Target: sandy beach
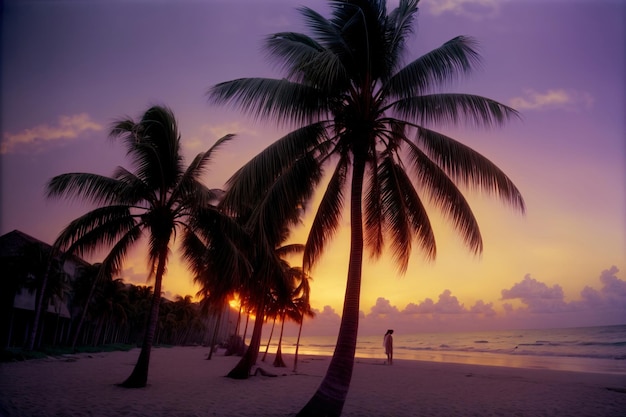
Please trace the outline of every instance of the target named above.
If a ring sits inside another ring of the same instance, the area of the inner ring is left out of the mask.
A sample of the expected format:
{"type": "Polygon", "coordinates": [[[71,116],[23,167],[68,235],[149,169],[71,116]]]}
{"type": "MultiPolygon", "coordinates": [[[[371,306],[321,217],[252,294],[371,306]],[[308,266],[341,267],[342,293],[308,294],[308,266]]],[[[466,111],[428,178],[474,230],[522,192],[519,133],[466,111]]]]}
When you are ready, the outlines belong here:
{"type": "MultiPolygon", "coordinates": [[[[294,415],[316,390],[326,370],[330,357],[301,355],[297,373],[292,372],[293,356],[284,355],[289,368],[273,368],[273,356],[258,364],[278,377],[257,376],[241,381],[223,377],[240,359],[219,354],[209,361],[205,360],[209,349],[201,347],[175,347],[153,349],[148,387],[141,389],[129,390],[115,386],[128,376],[139,354],[139,348],[131,351],[73,355],[20,362],[0,364],[0,415],[25,417],[98,416],[227,416],[238,417],[294,415]]],[[[350,391],[342,416],[447,416],[595,416],[600,417],[623,416],[626,409],[626,375],[588,373],[398,360],[391,366],[384,365],[382,359],[357,359],[350,391]]]]}

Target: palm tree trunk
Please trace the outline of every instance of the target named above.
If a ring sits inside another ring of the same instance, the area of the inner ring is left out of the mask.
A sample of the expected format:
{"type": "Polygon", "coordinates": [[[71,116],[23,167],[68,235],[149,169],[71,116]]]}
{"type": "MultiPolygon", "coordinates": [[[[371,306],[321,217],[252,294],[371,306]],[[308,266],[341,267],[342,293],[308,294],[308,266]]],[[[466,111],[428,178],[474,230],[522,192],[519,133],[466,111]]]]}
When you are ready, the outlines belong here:
{"type": "Polygon", "coordinates": [[[246,379],[250,376],[250,372],[253,366],[256,364],[260,348],[260,344],[263,324],[263,320],[265,305],[264,297],[261,297],[261,301],[260,301],[256,311],[256,317],[250,344],[239,362],[227,375],[227,377],[235,379],[246,379]]]}
{"type": "Polygon", "coordinates": [[[146,330],[140,354],[137,362],[131,374],[120,386],[128,388],[141,388],[146,386],[148,375],[150,356],[153,343],[158,323],[162,280],[164,274],[167,254],[167,250],[162,250],[159,258],[155,280],[155,285],[153,297],[146,330]]]}
{"type": "Polygon", "coordinates": [[[72,339],[71,350],[74,351],[80,333],[86,316],[87,311],[97,284],[100,274],[97,274],[94,278],[93,282],[90,288],[85,305],[81,313],[79,321],[75,330],[75,333],[72,339]]]}
{"type": "MultiPolygon", "coordinates": [[[[31,351],[36,347],[36,343],[39,329],[40,320],[42,315],[42,311],[44,307],[43,302],[45,298],[45,293],[49,274],[52,267],[52,261],[53,251],[51,251],[46,268],[42,281],[41,287],[39,290],[39,296],[36,296],[35,314],[34,316],[33,325],[26,346],[26,350],[31,351]]],[[[47,305],[45,307],[47,310],[47,305]]]]}
{"type": "Polygon", "coordinates": [[[241,319],[242,306],[240,303],[239,310],[237,320],[237,322],[234,334],[238,336],[239,334],[241,319]]]}
{"type": "Polygon", "coordinates": [[[303,324],[304,317],[304,313],[303,313],[300,319],[298,336],[295,351],[294,360],[294,364],[293,373],[297,372],[297,368],[298,356],[299,346],[301,335],[303,324]]]}
{"type": "MultiPolygon", "coordinates": [[[[243,334],[242,339],[243,345],[245,348],[245,341],[247,334],[248,327],[250,315],[250,312],[248,312],[246,316],[246,320],[243,334]]],[[[240,353],[243,354],[243,353],[244,352],[240,353]]]]}
{"type": "Polygon", "coordinates": [[[315,394],[297,415],[299,417],[309,417],[320,416],[337,417],[341,415],[350,384],[353,370],[358,331],[360,294],[363,256],[362,195],[365,161],[364,153],[354,155],[353,174],[351,189],[351,210],[350,214],[351,230],[351,238],[348,273],[344,304],[337,342],[334,353],[325,376],[315,394]]]}
{"type": "Polygon", "coordinates": [[[276,317],[274,317],[272,326],[268,341],[266,347],[264,354],[261,360],[264,361],[265,361],[269,348],[273,334],[273,333],[275,326],[276,321],[276,317]]]}
{"type": "Polygon", "coordinates": [[[214,349],[216,342],[217,337],[220,327],[221,319],[223,311],[223,306],[221,306],[217,315],[217,316],[210,344],[210,351],[207,360],[211,360],[214,349]]]}
{"type": "Polygon", "coordinates": [[[281,329],[276,356],[274,361],[273,364],[274,367],[286,367],[286,365],[282,357],[282,340],[284,331],[285,317],[285,313],[283,312],[281,319],[281,329]]]}

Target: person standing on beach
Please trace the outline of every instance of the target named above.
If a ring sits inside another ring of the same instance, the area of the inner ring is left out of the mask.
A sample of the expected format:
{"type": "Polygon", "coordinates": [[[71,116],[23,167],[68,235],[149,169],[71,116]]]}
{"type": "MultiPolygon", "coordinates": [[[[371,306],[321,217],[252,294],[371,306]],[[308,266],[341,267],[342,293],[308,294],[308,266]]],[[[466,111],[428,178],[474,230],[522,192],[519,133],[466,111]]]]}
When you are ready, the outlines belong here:
{"type": "Polygon", "coordinates": [[[387,362],[390,366],[391,365],[393,361],[393,339],[392,335],[394,331],[390,329],[385,333],[384,338],[383,345],[385,349],[385,352],[387,356],[387,362]]]}

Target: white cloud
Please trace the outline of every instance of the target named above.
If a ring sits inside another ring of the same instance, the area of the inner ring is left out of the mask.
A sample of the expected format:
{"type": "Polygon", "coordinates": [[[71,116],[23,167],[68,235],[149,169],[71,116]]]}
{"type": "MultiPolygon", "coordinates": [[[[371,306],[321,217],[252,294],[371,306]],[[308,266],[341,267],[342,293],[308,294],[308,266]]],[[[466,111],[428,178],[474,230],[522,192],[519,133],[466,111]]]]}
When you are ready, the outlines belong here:
{"type": "Polygon", "coordinates": [[[74,139],[78,138],[82,134],[91,131],[99,131],[103,129],[102,125],[93,121],[87,113],[81,113],[76,115],[66,116],[60,116],[56,125],[43,124],[15,133],[4,132],[2,142],[0,145],[0,154],[6,154],[14,152],[20,149],[31,149],[34,147],[39,147],[49,143],[74,139]]]}
{"type": "Polygon", "coordinates": [[[576,110],[581,108],[590,108],[593,104],[593,97],[588,93],[562,89],[551,89],[542,93],[530,89],[525,91],[523,96],[515,97],[509,100],[510,105],[517,110],[532,110],[557,109],[576,110]]]}

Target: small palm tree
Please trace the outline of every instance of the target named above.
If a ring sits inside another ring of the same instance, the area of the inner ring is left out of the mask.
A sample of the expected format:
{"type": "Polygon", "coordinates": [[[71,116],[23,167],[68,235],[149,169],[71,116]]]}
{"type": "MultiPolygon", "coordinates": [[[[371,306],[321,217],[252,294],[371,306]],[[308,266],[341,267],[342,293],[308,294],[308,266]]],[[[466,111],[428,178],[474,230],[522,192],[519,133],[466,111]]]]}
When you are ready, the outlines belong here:
{"type": "Polygon", "coordinates": [[[81,266],[75,279],[74,288],[75,292],[74,299],[75,303],[82,303],[83,305],[77,308],[81,312],[71,342],[71,349],[74,350],[83,327],[84,322],[86,318],[93,300],[94,295],[99,284],[101,285],[105,282],[107,277],[103,277],[101,273],[103,271],[101,263],[96,263],[92,265],[81,266]]]}
{"type": "Polygon", "coordinates": [[[459,186],[489,193],[523,212],[525,207],[521,194],[509,178],[488,159],[454,139],[432,129],[432,125],[468,123],[473,126],[498,126],[517,114],[513,109],[490,99],[476,95],[443,93],[438,91],[465,73],[469,73],[479,60],[474,41],[466,37],[458,37],[405,65],[406,39],[412,31],[419,0],[401,0],[395,9],[388,11],[385,0],[338,0],[330,2],[332,17],[326,18],[308,7],[299,8],[312,35],[290,32],[274,34],[266,39],[267,51],[286,75],[280,79],[244,78],[218,84],[209,91],[212,101],[219,104],[235,104],[250,114],[293,126],[294,130],[267,148],[238,171],[236,188],[228,191],[245,201],[251,189],[266,190],[265,200],[278,204],[302,204],[324,178],[328,181],[311,226],[304,254],[304,268],[309,271],[339,227],[344,208],[348,204],[351,231],[347,283],[342,317],[336,347],[326,375],[316,393],[299,415],[340,416],[350,384],[358,332],[360,292],[364,250],[368,248],[371,258],[380,257],[387,241],[400,273],[405,273],[415,243],[428,259],[436,256],[435,238],[425,205],[427,200],[448,218],[472,252],[481,253],[483,246],[478,224],[459,186]]]}
{"type": "Polygon", "coordinates": [[[285,275],[288,277],[290,284],[290,291],[286,299],[279,299],[279,312],[281,320],[281,326],[277,350],[274,362],[274,366],[279,367],[287,367],[282,356],[282,342],[284,331],[285,320],[290,319],[302,325],[302,317],[306,309],[310,310],[310,305],[308,305],[308,301],[310,294],[310,288],[301,267],[292,267],[286,262],[284,262],[285,275]]]}
{"type": "Polygon", "coordinates": [[[298,354],[303,325],[305,316],[313,318],[315,314],[310,305],[310,290],[311,292],[310,281],[313,279],[301,269],[300,274],[300,283],[294,294],[295,297],[294,302],[297,313],[297,320],[299,327],[294,358],[294,365],[293,372],[297,372],[298,354]]]}
{"type": "MultiPolygon", "coordinates": [[[[190,220],[203,210],[205,217],[216,200],[216,193],[199,182],[216,149],[234,136],[228,135],[218,140],[208,151],[198,154],[189,166],[184,168],[180,145],[180,136],[174,115],[170,109],[160,106],[155,106],[148,109],[139,121],[128,119],[116,122],[110,133],[111,138],[121,138],[125,144],[135,170],[131,171],[121,167],[110,177],[87,173],[70,173],[57,176],[50,180],[47,187],[49,197],[80,197],[100,206],[71,222],[60,234],[55,245],[70,252],[89,253],[104,247],[110,247],[110,251],[102,263],[106,276],[120,271],[124,259],[130,248],[136,245],[143,237],[147,238],[150,277],[154,277],[154,291],[146,330],[139,358],[131,376],[121,385],[127,387],[141,387],[146,386],[150,356],[158,321],[162,281],[169,257],[171,244],[179,229],[184,235],[196,233],[190,226],[190,220]]],[[[205,223],[207,230],[219,222],[205,223]]],[[[213,218],[219,217],[219,213],[213,209],[213,218]]]]}

